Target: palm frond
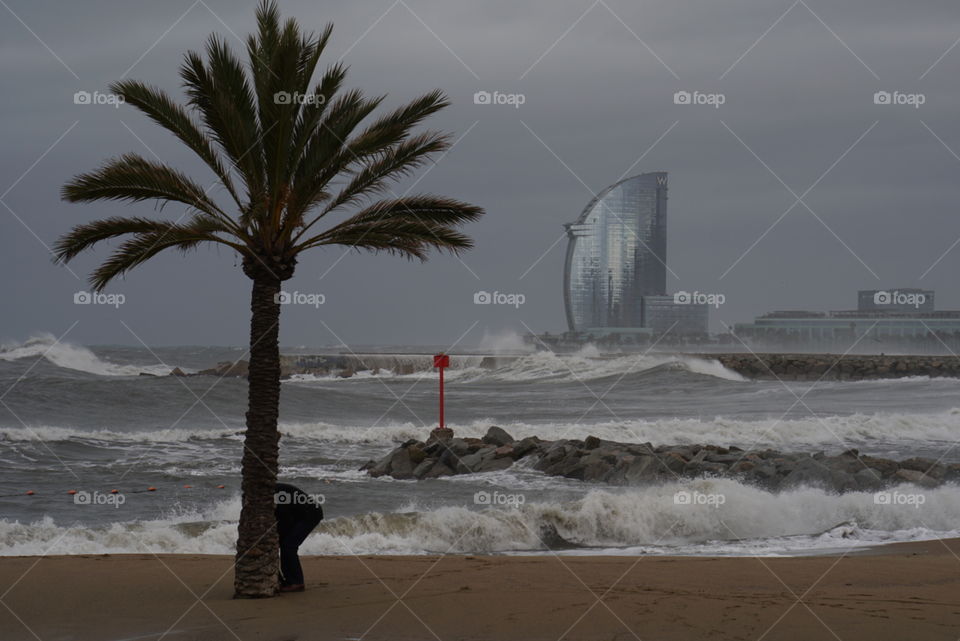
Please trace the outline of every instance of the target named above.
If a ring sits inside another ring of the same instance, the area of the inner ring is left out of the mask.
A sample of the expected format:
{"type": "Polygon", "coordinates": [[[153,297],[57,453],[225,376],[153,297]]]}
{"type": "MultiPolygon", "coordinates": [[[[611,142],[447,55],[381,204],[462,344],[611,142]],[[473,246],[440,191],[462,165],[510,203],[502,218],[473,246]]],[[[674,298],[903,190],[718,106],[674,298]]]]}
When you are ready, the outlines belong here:
{"type": "Polygon", "coordinates": [[[61,198],[70,202],[92,202],[100,200],[112,200],[134,202],[149,200],[158,200],[162,202],[177,202],[190,206],[211,216],[228,218],[206,193],[202,187],[180,171],[158,162],[151,161],[137,154],[128,153],[111,160],[95,171],[76,176],[61,188],[61,198]]]}
{"type": "Polygon", "coordinates": [[[369,160],[366,165],[356,172],[348,183],[336,196],[332,197],[323,209],[309,222],[303,225],[296,238],[302,237],[322,218],[336,209],[351,205],[356,205],[365,199],[371,198],[388,190],[389,183],[409,175],[416,169],[425,164],[431,155],[446,150],[449,146],[449,136],[435,132],[426,132],[412,138],[404,140],[369,160]]]}
{"type": "Polygon", "coordinates": [[[327,108],[325,116],[310,138],[294,173],[288,207],[290,224],[297,225],[303,214],[326,198],[326,187],[334,177],[349,170],[350,165],[357,161],[357,155],[346,145],[353,131],[383,100],[383,95],[368,100],[359,90],[350,90],[340,96],[327,108]]]}
{"type": "Polygon", "coordinates": [[[166,228],[167,223],[138,217],[112,217],[74,226],[70,232],[60,237],[53,245],[53,251],[56,262],[63,263],[68,262],[85,250],[90,248],[102,241],[121,236],[159,231],[166,228]]]}
{"type": "Polygon", "coordinates": [[[305,246],[312,247],[327,245],[345,245],[352,249],[403,255],[425,261],[431,249],[445,250],[455,253],[472,248],[473,244],[469,237],[449,227],[424,221],[388,221],[385,220],[356,225],[323,235],[324,239],[313,241],[305,246]]]}
{"type": "Polygon", "coordinates": [[[100,291],[115,278],[129,271],[166,249],[173,247],[185,252],[196,247],[203,242],[219,243],[230,247],[245,255],[249,253],[244,247],[220,237],[216,233],[225,231],[219,221],[198,217],[186,224],[164,223],[156,229],[135,233],[130,239],[125,241],[91,274],[90,282],[95,291],[100,291]]]}
{"type": "Polygon", "coordinates": [[[484,213],[482,208],[453,199],[429,195],[418,195],[408,197],[379,201],[339,224],[304,241],[297,246],[298,251],[317,246],[336,244],[380,251],[388,250],[385,244],[394,236],[401,247],[402,252],[422,259],[430,248],[459,252],[472,247],[472,240],[453,228],[477,220],[484,213]]]}
{"type": "Polygon", "coordinates": [[[124,97],[125,102],[135,107],[155,122],[173,134],[193,151],[214,173],[227,190],[237,205],[242,207],[242,203],[229,174],[210,139],[201,129],[199,125],[184,108],[176,103],[162,90],[134,80],[124,80],[110,85],[111,91],[124,97]]]}
{"type": "Polygon", "coordinates": [[[188,52],[181,67],[180,72],[190,105],[198,111],[208,131],[243,179],[247,192],[248,201],[261,198],[264,190],[265,171],[260,126],[245,77],[239,64],[229,53],[225,43],[214,35],[208,41],[206,51],[211,63],[209,68],[197,52],[188,52]],[[214,64],[219,74],[214,74],[214,64]]]}

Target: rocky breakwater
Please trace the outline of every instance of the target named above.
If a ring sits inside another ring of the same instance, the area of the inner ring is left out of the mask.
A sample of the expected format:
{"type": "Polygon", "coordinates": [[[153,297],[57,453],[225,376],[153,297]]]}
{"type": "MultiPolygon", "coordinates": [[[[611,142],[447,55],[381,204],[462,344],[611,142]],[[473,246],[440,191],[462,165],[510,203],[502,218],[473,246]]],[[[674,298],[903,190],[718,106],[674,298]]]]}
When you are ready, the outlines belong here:
{"type": "Polygon", "coordinates": [[[725,367],[751,379],[814,380],[856,380],[886,378],[900,378],[912,376],[947,377],[960,377],[960,359],[950,356],[900,355],[837,355],[833,354],[730,353],[726,354],[702,354],[700,358],[717,360],[725,367]]]}
{"type": "Polygon", "coordinates": [[[407,441],[378,461],[371,460],[361,468],[373,477],[388,476],[398,479],[426,479],[459,474],[481,473],[506,469],[519,462],[548,475],[618,485],[639,485],[674,480],[678,478],[717,477],[733,478],[773,491],[799,486],[813,486],[839,492],[876,490],[901,483],[910,483],[933,488],[949,481],[960,482],[960,464],[943,464],[927,458],[916,457],[900,461],[869,456],[852,449],[835,456],[818,453],[788,453],[772,450],[750,450],[712,445],[678,445],[653,447],[650,443],[638,444],[613,442],[590,436],[583,440],[571,439],[547,441],[532,436],[517,441],[500,427],[491,427],[483,438],[455,438],[443,441],[407,441]]]}

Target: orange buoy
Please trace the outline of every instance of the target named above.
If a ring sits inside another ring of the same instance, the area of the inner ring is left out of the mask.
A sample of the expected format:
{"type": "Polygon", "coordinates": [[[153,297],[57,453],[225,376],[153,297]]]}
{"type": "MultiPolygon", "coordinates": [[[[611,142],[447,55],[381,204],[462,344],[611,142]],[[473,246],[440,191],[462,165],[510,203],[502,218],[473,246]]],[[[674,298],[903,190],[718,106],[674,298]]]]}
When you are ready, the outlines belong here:
{"type": "Polygon", "coordinates": [[[154,492],[152,491],[156,491],[156,488],[152,486],[151,486],[147,488],[147,491],[154,492]]]}
{"type": "Polygon", "coordinates": [[[187,484],[186,483],[183,487],[187,489],[188,489],[192,488],[192,486],[187,484]]]}
{"type": "Polygon", "coordinates": [[[223,484],[217,486],[218,489],[224,489],[225,487],[225,485],[221,485],[223,484]]]}
{"type": "Polygon", "coordinates": [[[33,490],[29,490],[24,494],[29,495],[34,495],[34,491],[33,490]]]}
{"type": "Polygon", "coordinates": [[[70,495],[74,495],[77,494],[77,490],[74,490],[72,489],[67,492],[69,496],[70,495]]]}
{"type": "Polygon", "coordinates": [[[119,492],[119,490],[115,489],[111,489],[110,493],[113,494],[118,494],[119,492]]]}

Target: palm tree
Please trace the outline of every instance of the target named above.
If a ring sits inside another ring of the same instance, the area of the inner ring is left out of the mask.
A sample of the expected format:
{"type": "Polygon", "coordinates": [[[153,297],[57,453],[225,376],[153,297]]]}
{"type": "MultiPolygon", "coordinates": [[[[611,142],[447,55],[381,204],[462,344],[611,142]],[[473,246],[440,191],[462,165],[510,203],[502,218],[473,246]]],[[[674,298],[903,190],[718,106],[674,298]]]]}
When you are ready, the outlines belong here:
{"type": "Polygon", "coordinates": [[[295,19],[282,23],[275,1],[263,0],[256,13],[258,33],[247,38],[247,68],[224,41],[213,34],[206,43],[205,56],[189,51],[179,71],[188,101],[182,106],[159,89],[131,79],[112,84],[111,90],[180,140],[212,170],[228,204],[220,205],[200,183],[170,166],[130,153],[110,160],[94,171],[76,176],[61,189],[67,202],[123,201],[185,204],[187,211],[175,221],[136,217],[112,217],[76,226],[57,241],[54,250],[57,261],[65,263],[103,240],[124,239],[90,277],[95,291],[169,247],[187,251],[209,243],[224,245],[241,256],[243,273],[252,280],[248,407],[242,464],[242,501],[235,565],[235,597],[270,597],[277,591],[278,543],[275,528],[273,494],[278,468],[280,371],[278,338],[281,282],[293,277],[300,253],[312,248],[335,245],[426,260],[431,248],[456,252],[472,247],[472,241],[456,228],[483,215],[482,208],[433,194],[383,198],[392,182],[407,175],[450,145],[450,135],[433,131],[411,132],[426,118],[449,104],[442,92],[434,91],[362,125],[384,98],[367,98],[359,89],[342,90],[346,67],[333,63],[311,89],[312,76],[333,29],[329,23],[319,35],[303,33],[295,19]],[[332,214],[341,214],[339,222],[316,227],[332,214]]]}

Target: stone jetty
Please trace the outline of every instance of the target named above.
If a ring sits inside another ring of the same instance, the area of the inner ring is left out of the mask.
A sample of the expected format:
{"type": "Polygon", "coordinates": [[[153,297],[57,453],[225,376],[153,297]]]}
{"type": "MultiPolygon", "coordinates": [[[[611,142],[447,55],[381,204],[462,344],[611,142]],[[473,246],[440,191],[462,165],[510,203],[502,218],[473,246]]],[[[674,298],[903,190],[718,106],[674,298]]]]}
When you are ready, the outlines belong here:
{"type": "Polygon", "coordinates": [[[914,457],[900,461],[870,456],[853,449],[831,457],[823,453],[788,453],[767,449],[750,450],[712,445],[661,445],[620,443],[589,436],[583,440],[567,439],[548,441],[533,437],[517,440],[500,427],[492,426],[483,438],[454,438],[442,441],[407,441],[376,462],[372,460],[361,468],[374,477],[387,475],[397,479],[426,479],[462,474],[490,472],[521,464],[549,475],[616,485],[639,485],[674,480],[678,478],[717,477],[733,478],[773,491],[799,486],[815,486],[838,492],[855,491],[873,491],[901,483],[911,483],[924,487],[936,487],[945,482],[960,481],[960,464],[944,464],[928,458],[914,457]]]}

